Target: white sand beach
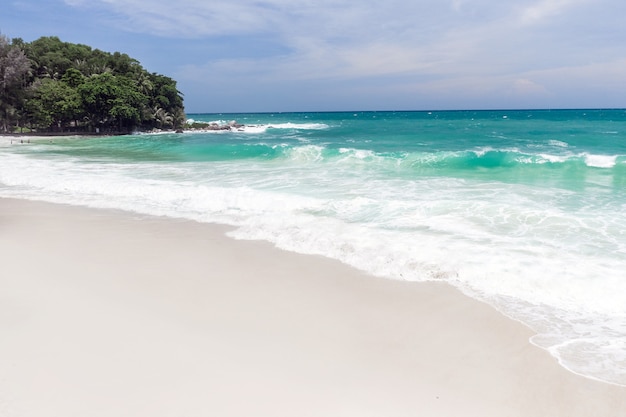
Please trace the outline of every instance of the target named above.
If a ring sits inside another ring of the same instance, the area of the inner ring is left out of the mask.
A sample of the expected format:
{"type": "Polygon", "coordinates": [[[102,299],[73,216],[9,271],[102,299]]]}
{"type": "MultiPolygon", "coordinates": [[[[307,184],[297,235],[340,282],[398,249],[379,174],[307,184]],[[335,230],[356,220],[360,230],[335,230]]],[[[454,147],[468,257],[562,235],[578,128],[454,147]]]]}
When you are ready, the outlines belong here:
{"type": "Polygon", "coordinates": [[[0,417],[204,417],[208,416],[425,417],[540,417],[617,417],[626,415],[626,388],[589,380],[566,371],[545,351],[528,343],[533,332],[484,304],[471,299],[445,284],[401,282],[372,277],[330,259],[284,252],[262,242],[232,240],[224,235],[227,227],[170,219],[12,199],[0,199],[0,417]]]}

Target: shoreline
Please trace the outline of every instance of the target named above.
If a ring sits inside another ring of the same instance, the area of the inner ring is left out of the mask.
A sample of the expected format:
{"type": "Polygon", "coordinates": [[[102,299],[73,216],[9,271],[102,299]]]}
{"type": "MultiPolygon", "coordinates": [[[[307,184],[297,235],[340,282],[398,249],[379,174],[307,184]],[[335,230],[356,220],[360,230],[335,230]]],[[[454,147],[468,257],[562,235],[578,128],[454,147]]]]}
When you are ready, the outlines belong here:
{"type": "Polygon", "coordinates": [[[52,138],[56,137],[60,138],[69,137],[86,137],[84,138],[97,137],[124,136],[139,134],[173,134],[218,131],[228,131],[237,130],[245,127],[245,125],[233,120],[223,124],[219,124],[215,122],[194,122],[182,128],[155,128],[147,130],[108,132],[91,132],[87,131],[83,132],[13,132],[0,132],[0,138],[12,139],[29,138],[52,138]]]}
{"type": "Polygon", "coordinates": [[[617,416],[626,409],[626,388],[586,378],[567,371],[546,351],[530,343],[531,329],[444,283],[403,282],[370,276],[332,259],[282,251],[265,242],[235,240],[225,236],[228,226],[27,200],[0,198],[0,250],[3,265],[0,321],[6,339],[0,343],[0,414],[10,417],[19,415],[164,416],[168,415],[289,416],[453,416],[617,416]]]}
{"type": "Polygon", "coordinates": [[[195,127],[191,127],[180,130],[169,129],[169,130],[156,129],[143,131],[110,133],[88,133],[90,132],[78,133],[67,132],[59,133],[0,133],[0,139],[14,144],[24,144],[33,142],[34,143],[45,140],[50,141],[57,139],[73,138],[78,139],[105,138],[119,136],[146,135],[183,134],[203,133],[212,132],[234,132],[241,131],[246,126],[241,124],[232,125],[212,125],[207,123],[205,128],[195,127]]]}

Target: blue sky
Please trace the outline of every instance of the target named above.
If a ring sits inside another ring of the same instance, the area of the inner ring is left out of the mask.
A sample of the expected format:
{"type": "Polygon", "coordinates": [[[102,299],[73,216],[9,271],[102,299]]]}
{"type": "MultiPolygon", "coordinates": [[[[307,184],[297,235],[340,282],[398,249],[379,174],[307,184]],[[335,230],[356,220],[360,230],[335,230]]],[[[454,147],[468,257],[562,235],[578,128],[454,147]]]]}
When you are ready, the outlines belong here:
{"type": "Polygon", "coordinates": [[[626,107],[626,2],[619,0],[179,0],[4,0],[0,12],[0,34],[31,41],[43,36],[59,36],[63,41],[86,44],[109,52],[121,51],[139,60],[147,70],[173,77],[184,94],[187,112],[399,110],[626,107]]]}

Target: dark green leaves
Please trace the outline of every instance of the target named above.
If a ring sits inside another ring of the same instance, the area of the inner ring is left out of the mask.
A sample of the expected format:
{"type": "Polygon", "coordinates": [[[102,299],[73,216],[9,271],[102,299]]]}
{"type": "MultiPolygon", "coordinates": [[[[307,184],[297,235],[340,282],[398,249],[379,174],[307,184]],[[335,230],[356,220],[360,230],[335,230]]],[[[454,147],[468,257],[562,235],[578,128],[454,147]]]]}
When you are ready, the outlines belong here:
{"type": "Polygon", "coordinates": [[[0,120],[4,131],[9,130],[10,125],[28,124],[38,130],[84,131],[123,132],[134,129],[175,128],[182,126],[185,118],[182,94],[177,90],[175,81],[168,77],[146,71],[137,60],[118,52],[112,54],[84,45],[63,42],[57,37],[43,37],[31,43],[26,43],[19,39],[10,44],[6,37],[0,35],[0,120]]]}

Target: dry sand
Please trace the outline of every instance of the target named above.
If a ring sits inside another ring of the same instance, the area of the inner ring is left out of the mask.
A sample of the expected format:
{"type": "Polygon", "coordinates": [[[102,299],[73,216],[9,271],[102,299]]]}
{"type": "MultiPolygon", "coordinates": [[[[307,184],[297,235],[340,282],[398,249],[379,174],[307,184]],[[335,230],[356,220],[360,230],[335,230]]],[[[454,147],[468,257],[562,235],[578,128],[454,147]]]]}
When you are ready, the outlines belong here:
{"type": "Polygon", "coordinates": [[[269,416],[273,417],[396,416],[447,417],[583,416],[618,417],[626,415],[626,388],[600,383],[567,372],[546,352],[528,343],[532,331],[446,285],[401,282],[371,277],[332,260],[284,252],[262,242],[237,241],[224,237],[225,227],[184,221],[18,200],[0,198],[0,417],[52,417],[269,416]]]}

